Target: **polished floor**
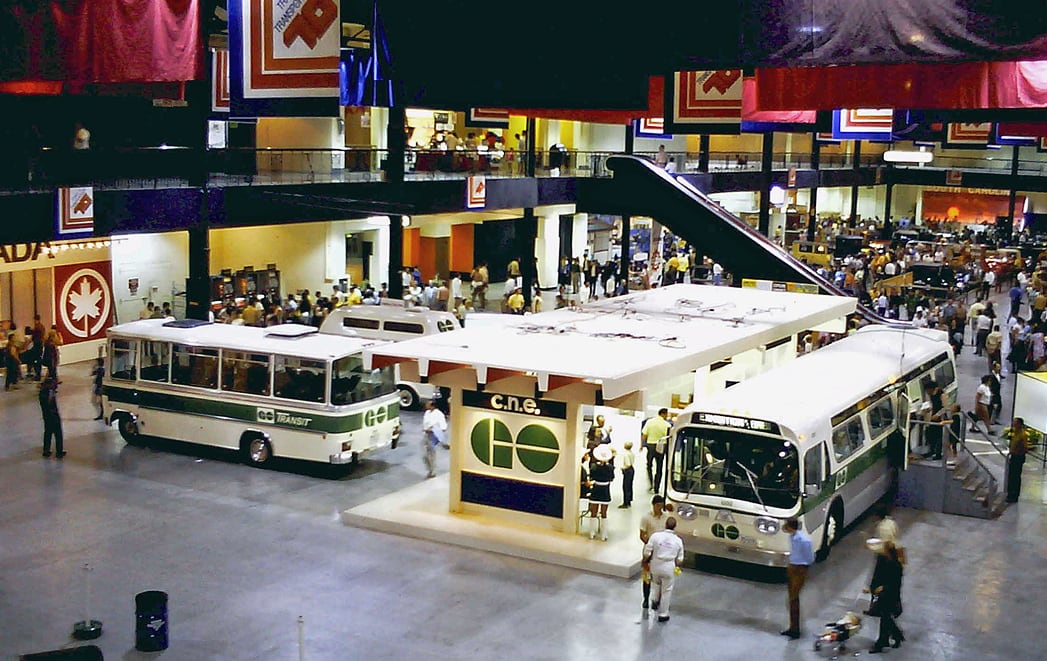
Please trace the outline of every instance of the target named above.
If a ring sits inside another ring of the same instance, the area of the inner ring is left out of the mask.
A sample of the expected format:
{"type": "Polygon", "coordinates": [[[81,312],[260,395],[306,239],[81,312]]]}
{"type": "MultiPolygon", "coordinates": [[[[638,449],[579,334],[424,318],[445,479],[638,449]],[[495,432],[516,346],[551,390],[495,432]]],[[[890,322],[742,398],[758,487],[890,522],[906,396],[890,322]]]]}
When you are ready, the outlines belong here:
{"type": "MultiPolygon", "coordinates": [[[[350,659],[811,659],[832,657],[828,649],[816,654],[808,635],[853,607],[874,560],[862,545],[874,524],[860,520],[826,562],[815,566],[802,597],[806,637],[793,643],[778,635],[786,619],[785,588],[779,574],[705,559],[678,579],[670,622],[661,625],[640,612],[640,580],[617,579],[473,550],[358,529],[341,523],[339,513],[425,479],[418,443],[420,415],[405,414],[405,440],[399,449],[382,451],[349,474],[287,464],[280,470],[254,470],[224,453],[164,443],[152,448],[127,447],[116,432],[93,420],[86,364],[63,367],[60,397],[69,454],[63,461],[40,458],[40,417],[32,383],[0,398],[0,658],[69,646],[73,622],[84,619],[84,563],[91,564],[92,617],[104,622],[104,634],[97,642],[109,660],[299,659],[297,616],[303,616],[306,660],[350,659]],[[151,588],[170,594],[170,648],[159,655],[134,651],[134,594],[151,588]]],[[[1022,500],[994,521],[900,509],[896,513],[909,558],[904,587],[906,645],[886,655],[896,659],[1044,659],[1037,631],[1047,600],[1040,588],[1047,561],[1044,474],[1038,462],[1028,463],[1022,500]]],[[[967,351],[960,358],[962,403],[968,406],[984,362],[967,351]]],[[[868,619],[852,648],[864,653],[875,634],[876,621],[868,619]]]]}

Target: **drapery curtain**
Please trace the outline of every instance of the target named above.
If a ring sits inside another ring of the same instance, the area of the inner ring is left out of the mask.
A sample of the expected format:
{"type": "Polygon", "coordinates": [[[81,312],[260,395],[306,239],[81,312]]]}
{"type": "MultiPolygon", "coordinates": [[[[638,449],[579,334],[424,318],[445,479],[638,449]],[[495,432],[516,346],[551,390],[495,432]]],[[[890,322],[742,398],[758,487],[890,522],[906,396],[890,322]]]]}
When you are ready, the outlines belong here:
{"type": "Polygon", "coordinates": [[[172,82],[202,79],[204,55],[199,32],[199,0],[52,0],[15,2],[0,9],[0,80],[59,80],[74,83],[172,82]]]}

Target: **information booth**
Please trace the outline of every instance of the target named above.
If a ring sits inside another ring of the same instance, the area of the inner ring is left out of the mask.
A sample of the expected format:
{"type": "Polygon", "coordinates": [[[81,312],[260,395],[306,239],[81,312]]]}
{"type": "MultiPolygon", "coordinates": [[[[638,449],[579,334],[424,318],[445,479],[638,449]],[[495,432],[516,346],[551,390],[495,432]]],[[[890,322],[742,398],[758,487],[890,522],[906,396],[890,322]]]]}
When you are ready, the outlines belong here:
{"type": "MultiPolygon", "coordinates": [[[[638,481],[636,506],[631,510],[617,510],[621,519],[611,524],[611,543],[594,542],[577,534],[582,510],[580,502],[580,460],[585,451],[586,414],[622,410],[622,427],[612,434],[612,445],[620,452],[625,441],[632,440],[639,458],[639,424],[663,406],[678,405],[795,358],[796,334],[811,330],[844,332],[846,315],[855,312],[854,298],[682,284],[601,300],[585,306],[516,318],[505,325],[470,328],[367,349],[364,362],[372,368],[398,363],[402,378],[450,387],[450,469],[447,479],[429,480],[345,512],[345,523],[531,558],[613,575],[630,576],[638,570],[635,529],[646,506],[645,483],[638,481]]],[[[620,497],[620,482],[615,485],[616,503],[620,497]]]]}

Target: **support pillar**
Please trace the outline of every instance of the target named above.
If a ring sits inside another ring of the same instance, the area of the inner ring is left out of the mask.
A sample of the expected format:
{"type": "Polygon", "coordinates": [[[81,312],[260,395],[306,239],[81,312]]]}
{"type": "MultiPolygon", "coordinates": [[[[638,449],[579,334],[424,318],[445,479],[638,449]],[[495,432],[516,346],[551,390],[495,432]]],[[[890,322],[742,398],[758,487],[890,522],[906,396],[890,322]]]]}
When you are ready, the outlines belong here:
{"type": "Polygon", "coordinates": [[[207,193],[205,188],[202,192],[201,215],[199,222],[188,229],[188,273],[186,297],[187,297],[186,314],[187,318],[207,321],[209,317],[211,297],[210,284],[210,263],[209,230],[207,207],[207,193]]]}
{"type": "MultiPolygon", "coordinates": [[[[856,182],[851,188],[851,196],[850,217],[847,226],[853,228],[856,226],[857,220],[858,198],[859,194],[859,187],[856,182]]],[[[861,140],[855,140],[852,156],[852,169],[856,171],[860,169],[861,155],[861,140]]]]}
{"type": "MultiPolygon", "coordinates": [[[[391,199],[400,200],[405,175],[404,168],[406,152],[406,117],[405,108],[401,106],[389,107],[386,138],[388,149],[385,172],[386,180],[391,189],[391,199]]],[[[391,214],[389,232],[389,254],[387,280],[390,298],[401,299],[403,295],[401,272],[403,268],[403,216],[391,214]]]]}
{"type": "Polygon", "coordinates": [[[530,309],[532,301],[532,293],[536,275],[535,268],[536,264],[535,260],[538,224],[533,208],[525,208],[523,219],[519,221],[517,237],[518,248],[517,253],[520,257],[520,266],[525,304],[525,309],[530,309]]]}
{"type": "Polygon", "coordinates": [[[1019,154],[1020,148],[1017,144],[1012,147],[1012,155],[1010,177],[1010,185],[1009,196],[1008,215],[1010,230],[1010,234],[1006,236],[997,236],[998,240],[1002,239],[1008,242],[1012,240],[1014,233],[1014,222],[1016,207],[1016,197],[1017,193],[1016,186],[1017,178],[1019,170],[1019,154]]]}
{"type": "Polygon", "coordinates": [[[808,241],[813,241],[817,231],[817,208],[818,194],[820,179],[820,144],[816,133],[812,135],[811,166],[815,173],[814,184],[810,190],[810,200],[808,210],[808,221],[806,231],[806,237],[808,241]]]}
{"type": "Polygon", "coordinates": [[[886,185],[885,196],[884,223],[886,224],[890,222],[892,217],[892,203],[893,185],[889,181],[886,185]]]}
{"type": "Polygon", "coordinates": [[[621,251],[618,281],[624,283],[625,287],[624,291],[628,291],[629,268],[631,263],[631,239],[630,235],[631,225],[631,216],[627,215],[622,217],[621,234],[621,251]]]}
{"type": "Polygon", "coordinates": [[[773,131],[763,134],[763,140],[761,160],[761,188],[758,229],[761,234],[769,237],[770,227],[770,189],[772,181],[773,141],[773,131]]]}
{"type": "Polygon", "coordinates": [[[698,168],[699,172],[705,173],[709,172],[710,150],[710,136],[707,134],[702,134],[699,138],[699,155],[698,168]]]}
{"type": "Polygon", "coordinates": [[[537,139],[536,132],[536,122],[534,117],[527,117],[526,122],[527,139],[526,144],[527,150],[525,156],[525,176],[534,178],[536,170],[536,143],[537,139]]]}
{"type": "Polygon", "coordinates": [[[542,288],[547,289],[555,286],[558,282],[560,249],[560,234],[559,213],[548,213],[537,217],[536,265],[538,282],[542,288]]]}

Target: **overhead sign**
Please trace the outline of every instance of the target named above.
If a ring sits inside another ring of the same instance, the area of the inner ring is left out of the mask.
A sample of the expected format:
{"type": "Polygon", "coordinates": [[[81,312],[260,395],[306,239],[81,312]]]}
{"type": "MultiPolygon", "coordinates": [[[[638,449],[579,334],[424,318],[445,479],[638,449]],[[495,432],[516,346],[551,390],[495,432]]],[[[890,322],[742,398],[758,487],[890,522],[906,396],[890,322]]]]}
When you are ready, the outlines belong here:
{"type": "Polygon", "coordinates": [[[470,108],[467,123],[470,126],[492,128],[509,128],[510,116],[509,110],[505,108],[470,108]]]}
{"type": "Polygon", "coordinates": [[[230,112],[230,79],[229,50],[224,48],[213,48],[211,52],[211,80],[212,102],[212,112],[230,112]]]}
{"type": "Polygon", "coordinates": [[[341,32],[340,12],[338,0],[229,0],[230,64],[230,96],[232,113],[245,116],[269,115],[288,114],[300,108],[302,114],[321,114],[319,107],[336,114],[339,94],[339,59],[341,32]]]}
{"type": "Polygon", "coordinates": [[[893,109],[845,109],[833,111],[832,119],[833,123],[832,130],[833,138],[841,140],[891,141],[894,117],[893,109]]]}
{"type": "Polygon", "coordinates": [[[485,208],[486,204],[486,181],[485,177],[481,175],[469,176],[467,179],[467,191],[466,208],[474,209],[475,208],[485,208]]]}
{"type": "Polygon", "coordinates": [[[951,123],[947,125],[945,146],[949,148],[961,148],[965,147],[982,148],[989,144],[992,134],[992,123],[951,123]]]}
{"type": "Polygon", "coordinates": [[[671,139],[673,135],[665,133],[665,122],[663,117],[649,117],[639,119],[634,121],[634,133],[635,137],[645,138],[666,139],[671,139]]]}
{"type": "Polygon", "coordinates": [[[94,224],[94,195],[92,187],[62,187],[57,190],[56,234],[64,237],[77,236],[93,236],[94,224]]]}
{"type": "Polygon", "coordinates": [[[566,432],[567,407],[565,403],[538,398],[487,392],[462,391],[463,420],[468,430],[471,450],[463,468],[495,475],[530,480],[543,476],[542,482],[557,475],[548,475],[560,462],[561,439],[566,432]]]}
{"type": "Polygon", "coordinates": [[[104,338],[105,332],[112,324],[113,299],[112,295],[110,261],[55,266],[53,271],[55,296],[54,305],[56,322],[66,344],[76,343],[104,338]]]}
{"type": "Polygon", "coordinates": [[[671,120],[666,130],[672,133],[739,133],[742,119],[743,91],[743,73],[741,69],[728,69],[724,70],[674,72],[673,86],[667,100],[670,110],[668,116],[671,120]]]}

